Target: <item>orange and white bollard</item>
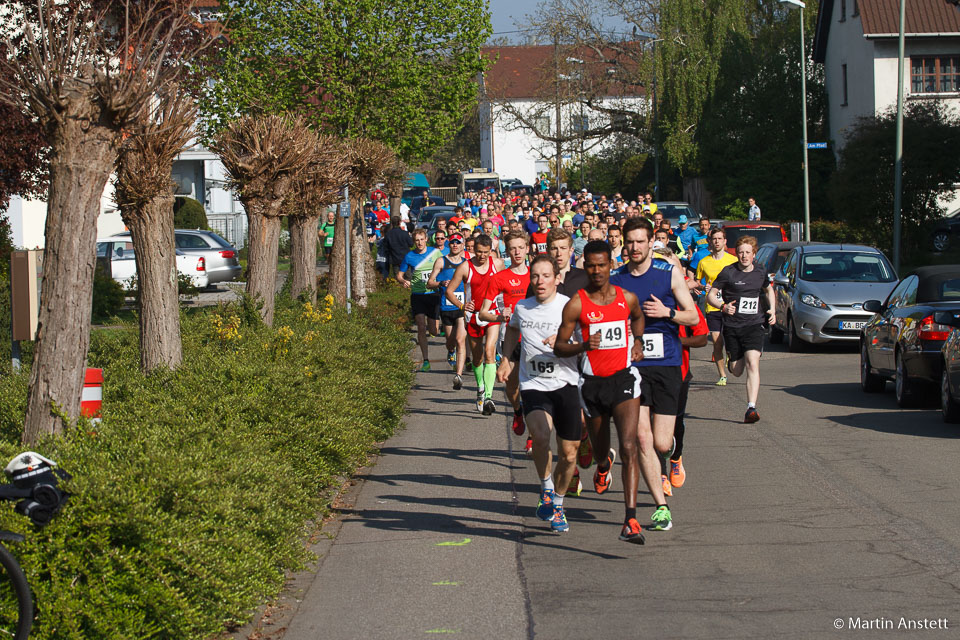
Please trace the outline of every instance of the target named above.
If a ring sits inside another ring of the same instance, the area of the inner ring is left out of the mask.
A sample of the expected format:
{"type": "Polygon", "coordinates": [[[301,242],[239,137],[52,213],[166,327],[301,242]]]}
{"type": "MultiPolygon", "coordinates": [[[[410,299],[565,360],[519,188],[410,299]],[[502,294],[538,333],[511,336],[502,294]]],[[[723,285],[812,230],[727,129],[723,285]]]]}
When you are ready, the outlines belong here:
{"type": "Polygon", "coordinates": [[[101,420],[102,393],[103,377],[103,370],[99,368],[86,368],[85,374],[84,384],[81,401],[81,415],[90,419],[91,423],[98,424],[101,420]]]}

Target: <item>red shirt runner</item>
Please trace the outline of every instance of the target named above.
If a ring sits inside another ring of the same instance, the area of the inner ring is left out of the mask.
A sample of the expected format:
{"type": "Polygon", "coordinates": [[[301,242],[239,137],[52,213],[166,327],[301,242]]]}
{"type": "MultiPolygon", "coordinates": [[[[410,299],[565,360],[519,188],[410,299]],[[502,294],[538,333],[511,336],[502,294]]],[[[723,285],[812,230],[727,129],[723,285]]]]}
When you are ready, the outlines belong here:
{"type": "Polygon", "coordinates": [[[519,275],[508,269],[497,273],[489,284],[486,293],[485,298],[491,300],[495,300],[498,295],[503,294],[504,308],[512,311],[517,301],[525,299],[530,280],[530,273],[529,268],[524,275],[519,275]]]}
{"type": "Polygon", "coordinates": [[[592,376],[608,377],[630,366],[631,362],[630,345],[630,312],[622,288],[614,286],[616,298],[610,305],[601,306],[591,301],[585,289],[578,290],[582,307],[579,319],[582,337],[585,343],[594,334],[601,332],[600,348],[584,351],[583,373],[592,376]]]}
{"type": "Polygon", "coordinates": [[[547,232],[537,231],[531,234],[531,241],[533,245],[533,249],[535,254],[547,253],[547,232]]]}

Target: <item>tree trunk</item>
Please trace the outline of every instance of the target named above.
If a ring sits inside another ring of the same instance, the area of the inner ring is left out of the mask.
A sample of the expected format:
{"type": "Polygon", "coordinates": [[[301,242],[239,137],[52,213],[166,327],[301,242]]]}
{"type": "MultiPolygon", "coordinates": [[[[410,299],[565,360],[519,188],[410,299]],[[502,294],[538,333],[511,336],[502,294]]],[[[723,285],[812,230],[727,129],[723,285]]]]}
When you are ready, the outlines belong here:
{"type": "Polygon", "coordinates": [[[695,211],[697,211],[702,217],[713,218],[715,214],[713,205],[712,196],[706,188],[704,178],[697,176],[683,178],[683,196],[685,201],[691,204],[695,211]]]}
{"type": "Polygon", "coordinates": [[[50,181],[46,221],[43,272],[37,336],[24,425],[23,443],[34,444],[44,434],[61,432],[63,424],[57,414],[66,415],[72,422],[79,414],[90,332],[93,282],[96,254],[96,232],[102,194],[118,154],[120,137],[110,129],[96,125],[97,118],[87,113],[75,113],[85,105],[81,97],[80,105],[68,104],[62,126],[53,135],[49,177],[50,181]]]}
{"type": "Polygon", "coordinates": [[[347,235],[346,231],[347,219],[343,218],[338,210],[335,217],[334,242],[331,254],[329,285],[329,292],[337,303],[343,307],[346,303],[346,241],[347,235]]]}
{"type": "MultiPolygon", "coordinates": [[[[395,195],[391,193],[388,198],[390,213],[391,217],[395,216],[400,216],[401,204],[401,195],[395,195]]],[[[410,224],[415,226],[416,220],[411,220],[410,224]]],[[[412,230],[412,226],[407,228],[412,230]]],[[[429,202],[424,205],[427,206],[429,202]]]]}
{"type": "Polygon", "coordinates": [[[367,293],[376,288],[375,269],[366,236],[365,222],[359,200],[351,199],[351,272],[352,276],[351,291],[353,300],[361,307],[367,307],[367,293]]]}
{"type": "Polygon", "coordinates": [[[180,328],[178,282],[173,215],[173,193],[167,193],[157,197],[133,215],[124,215],[123,220],[130,230],[135,251],[137,274],[140,293],[140,355],[141,369],[146,373],[162,367],[173,369],[179,366],[183,358],[180,328]]]}
{"type": "Polygon", "coordinates": [[[262,303],[260,314],[265,324],[272,326],[275,302],[279,243],[281,224],[280,216],[263,214],[268,205],[258,200],[243,202],[248,217],[249,237],[248,270],[246,292],[251,298],[262,303]]]}
{"type": "Polygon", "coordinates": [[[290,275],[291,279],[291,297],[296,298],[304,292],[308,292],[311,303],[315,304],[317,299],[316,284],[316,272],[319,213],[306,215],[296,215],[289,218],[291,257],[290,275]]]}

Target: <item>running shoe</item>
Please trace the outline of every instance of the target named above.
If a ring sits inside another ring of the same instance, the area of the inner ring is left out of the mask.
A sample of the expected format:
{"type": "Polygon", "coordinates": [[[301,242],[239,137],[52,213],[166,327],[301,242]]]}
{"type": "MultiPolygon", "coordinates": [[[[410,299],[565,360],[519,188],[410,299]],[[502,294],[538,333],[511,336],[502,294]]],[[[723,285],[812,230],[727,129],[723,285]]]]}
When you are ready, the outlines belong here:
{"type": "Polygon", "coordinates": [[[567,494],[570,495],[580,496],[582,491],[582,484],[579,472],[579,470],[575,468],[574,473],[567,490],[567,494]]]}
{"type": "Polygon", "coordinates": [[[756,409],[752,407],[749,407],[746,412],[744,418],[744,423],[749,424],[756,423],[760,418],[758,413],[756,409]]]}
{"type": "Polygon", "coordinates": [[[462,387],[462,378],[460,374],[455,374],[453,380],[453,390],[460,390],[462,387]]]}
{"type": "Polygon", "coordinates": [[[672,497],[672,487],[670,481],[666,475],[662,475],[661,478],[662,482],[662,486],[664,495],[668,497],[672,497]]]}
{"type": "Polygon", "coordinates": [[[569,526],[564,511],[563,506],[556,506],[552,516],[549,521],[550,521],[551,530],[557,533],[562,533],[569,530],[569,526]]]}
{"type": "Polygon", "coordinates": [[[624,525],[619,538],[620,540],[635,544],[643,545],[645,540],[638,522],[635,518],[630,518],[624,525]]]}
{"type": "Polygon", "coordinates": [[[490,398],[486,398],[483,402],[481,411],[483,415],[488,416],[493,414],[496,409],[494,401],[490,398]]]}
{"type": "Polygon", "coordinates": [[[484,392],[481,388],[477,393],[476,405],[478,412],[483,412],[484,406],[484,392]]]}
{"type": "Polygon", "coordinates": [[[716,382],[716,386],[726,386],[727,384],[727,380],[726,376],[722,376],[724,377],[720,377],[718,381],[716,382]]]}
{"type": "Polygon", "coordinates": [[[652,524],[650,528],[653,530],[662,531],[670,530],[672,527],[672,520],[669,508],[665,505],[659,506],[651,517],[652,524]]]}
{"type": "Polygon", "coordinates": [[[552,517],[554,513],[554,505],[553,501],[555,493],[552,489],[542,489],[536,512],[537,517],[545,521],[549,521],[552,517]]]}
{"type": "Polygon", "coordinates": [[[512,427],[514,433],[519,436],[525,432],[525,425],[522,410],[514,412],[513,426],[512,427]]]}
{"type": "Polygon", "coordinates": [[[596,493],[599,495],[608,491],[612,483],[612,478],[611,473],[616,455],[615,451],[611,447],[608,457],[609,466],[607,471],[603,472],[599,471],[599,465],[595,472],[593,480],[596,493]]]}
{"type": "Polygon", "coordinates": [[[675,461],[673,460],[669,460],[670,468],[669,474],[670,482],[674,488],[678,488],[682,487],[685,481],[685,470],[682,461],[682,456],[675,461]]]}
{"type": "Polygon", "coordinates": [[[587,469],[593,464],[593,450],[589,438],[583,438],[579,446],[578,453],[578,464],[580,468],[587,469]]]}
{"type": "Polygon", "coordinates": [[[526,456],[532,458],[533,452],[533,447],[532,438],[528,438],[525,447],[524,451],[526,456]]]}
{"type": "Polygon", "coordinates": [[[431,367],[429,361],[425,359],[422,364],[419,370],[421,372],[426,372],[430,371],[431,367]]]}
{"type": "Polygon", "coordinates": [[[453,351],[449,351],[448,354],[447,360],[448,364],[452,367],[456,367],[456,352],[455,350],[453,351]]]}

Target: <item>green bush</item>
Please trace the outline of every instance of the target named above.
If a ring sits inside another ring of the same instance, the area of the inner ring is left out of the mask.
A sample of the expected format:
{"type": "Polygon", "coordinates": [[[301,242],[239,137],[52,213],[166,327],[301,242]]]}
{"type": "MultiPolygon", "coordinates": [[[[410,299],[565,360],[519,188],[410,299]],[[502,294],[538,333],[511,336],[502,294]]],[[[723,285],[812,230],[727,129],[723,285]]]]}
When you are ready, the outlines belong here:
{"type": "Polygon", "coordinates": [[[842,221],[820,220],[812,220],[810,226],[810,236],[812,240],[833,243],[845,243],[874,244],[874,239],[869,231],[842,221]]]}
{"type": "Polygon", "coordinates": [[[174,226],[178,229],[198,229],[209,230],[208,222],[205,214],[205,210],[202,204],[193,198],[179,196],[174,199],[174,226]]]}
{"type": "MultiPolygon", "coordinates": [[[[182,317],[185,362],[179,370],[145,376],[139,372],[136,327],[93,332],[89,365],[105,369],[103,421],[95,427],[84,421],[60,438],[41,443],[36,450],[55,459],[74,476],[67,486],[72,495],[64,511],[46,529],[35,531],[12,508],[0,510],[0,527],[23,533],[27,541],[14,547],[33,588],[37,604],[36,638],[207,638],[249,618],[257,605],[280,590],[286,571],[304,566],[306,525],[326,508],[330,490],[398,426],[412,377],[402,291],[374,295],[369,310],[356,310],[352,317],[321,300],[317,309],[279,298],[273,330],[260,324],[247,302],[182,317]]],[[[0,459],[17,454],[29,372],[0,379],[0,459]]]]}
{"type": "Polygon", "coordinates": [[[94,272],[92,318],[99,320],[109,318],[117,314],[124,304],[125,293],[122,285],[115,280],[102,268],[98,265],[94,272]]]}

